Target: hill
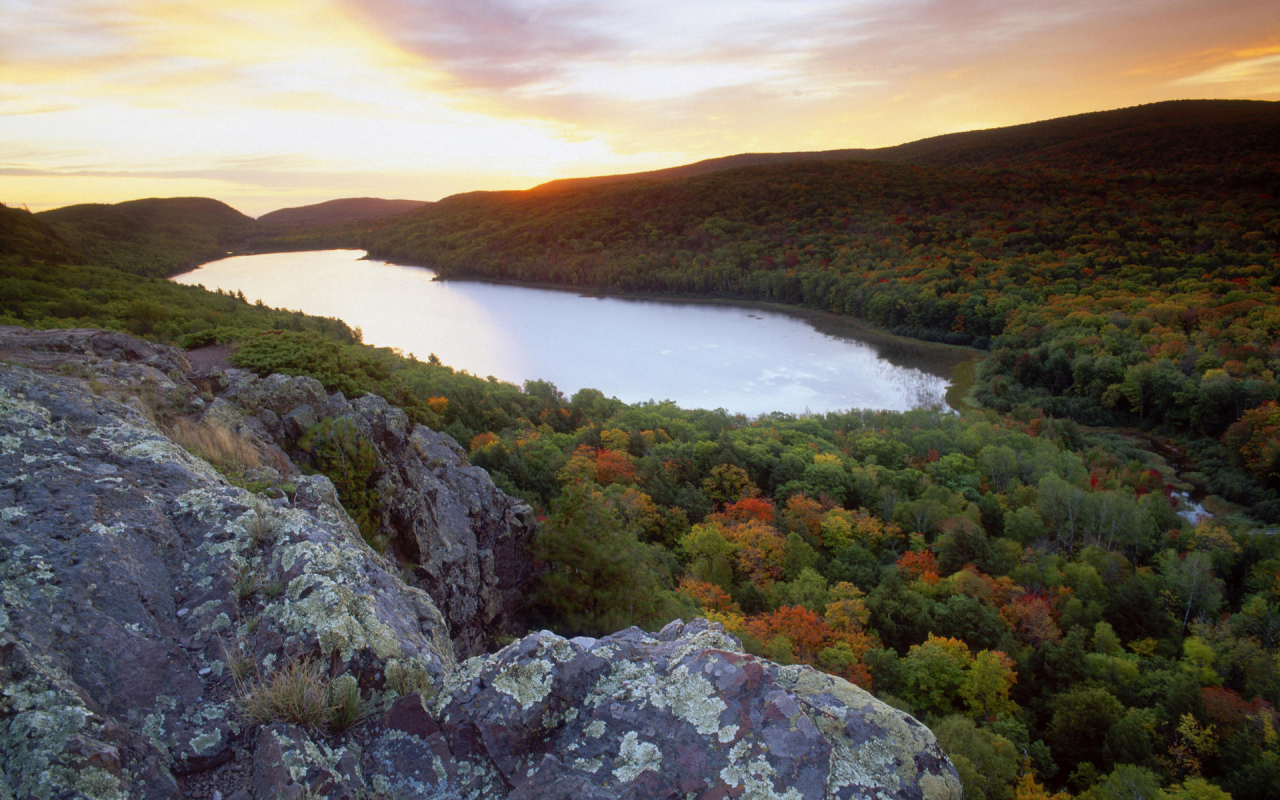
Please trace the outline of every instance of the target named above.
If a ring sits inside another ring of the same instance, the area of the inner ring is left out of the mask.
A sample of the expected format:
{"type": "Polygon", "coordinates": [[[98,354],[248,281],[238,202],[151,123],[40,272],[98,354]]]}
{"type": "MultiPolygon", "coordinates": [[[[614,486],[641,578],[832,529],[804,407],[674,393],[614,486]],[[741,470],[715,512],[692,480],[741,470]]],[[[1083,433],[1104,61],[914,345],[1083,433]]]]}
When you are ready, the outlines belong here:
{"type": "Polygon", "coordinates": [[[60,263],[82,263],[84,257],[74,251],[50,225],[24,209],[16,209],[0,204],[0,256],[18,256],[23,258],[60,263]]]}
{"type": "Polygon", "coordinates": [[[163,277],[191,269],[202,263],[222,256],[257,229],[257,222],[223,203],[209,198],[152,198],[113,204],[82,204],[41,212],[35,216],[92,262],[143,276],[163,277]]]}
{"type": "Polygon", "coordinates": [[[1279,395],[1274,309],[1280,292],[1280,103],[1205,102],[1163,104],[912,143],[870,160],[805,158],[684,175],[650,174],[624,180],[550,184],[523,192],[480,192],[455,196],[401,216],[299,234],[296,244],[362,247],[376,257],[430,265],[444,276],[553,283],[612,291],[721,297],[782,302],[859,317],[896,333],[992,350],[979,386],[979,400],[1004,411],[1024,402],[1092,424],[1157,424],[1217,437],[1246,409],[1279,395]]]}
{"type": "Polygon", "coordinates": [[[775,153],[749,153],[709,159],[682,166],[639,173],[559,180],[540,185],[535,190],[556,190],[619,181],[685,178],[742,167],[838,160],[851,160],[967,167],[1033,168],[1076,172],[1087,171],[1143,170],[1162,172],[1215,168],[1276,170],[1279,152],[1273,143],[1280,140],[1280,111],[1275,103],[1239,100],[1188,100],[1149,104],[1130,108],[1077,115],[1002,128],[948,134],[884,148],[775,153]]]}
{"type": "Polygon", "coordinates": [[[259,224],[272,229],[295,229],[388,217],[396,215],[427,205],[427,201],[403,200],[390,200],[366,197],[339,199],[312,205],[282,209],[268,213],[258,218],[259,224]]]}

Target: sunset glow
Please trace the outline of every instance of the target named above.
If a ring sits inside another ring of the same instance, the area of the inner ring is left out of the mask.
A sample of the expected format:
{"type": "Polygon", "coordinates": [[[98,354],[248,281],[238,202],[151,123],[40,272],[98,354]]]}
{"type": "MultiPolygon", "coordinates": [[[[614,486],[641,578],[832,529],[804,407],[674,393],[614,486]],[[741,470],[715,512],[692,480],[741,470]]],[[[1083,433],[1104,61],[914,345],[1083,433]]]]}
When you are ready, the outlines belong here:
{"type": "Polygon", "coordinates": [[[661,168],[731,153],[885,146],[952,131],[991,127],[1178,98],[1280,99],[1280,9],[1273,0],[1208,3],[1161,0],[1127,3],[858,2],[827,0],[614,0],[254,0],[0,0],[5,25],[0,26],[0,201],[37,210],[79,202],[114,202],[146,196],[212,195],[250,214],[351,195],[432,199],[474,189],[523,188],[554,178],[661,168]]]}

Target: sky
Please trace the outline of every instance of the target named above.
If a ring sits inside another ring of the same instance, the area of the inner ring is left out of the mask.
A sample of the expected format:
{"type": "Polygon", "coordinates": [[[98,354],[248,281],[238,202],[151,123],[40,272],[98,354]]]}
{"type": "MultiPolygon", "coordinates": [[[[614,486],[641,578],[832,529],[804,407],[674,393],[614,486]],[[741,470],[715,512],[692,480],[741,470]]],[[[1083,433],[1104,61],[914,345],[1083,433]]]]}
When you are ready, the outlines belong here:
{"type": "Polygon", "coordinates": [[[930,136],[1183,98],[1280,99],[1280,3],[1272,0],[688,0],[0,0],[0,202],[36,211],[76,203],[179,196],[213,196],[250,215],[342,197],[363,196],[433,200],[466,190],[526,188],[551,179],[657,169],[735,153],[889,146],[930,136]]]}

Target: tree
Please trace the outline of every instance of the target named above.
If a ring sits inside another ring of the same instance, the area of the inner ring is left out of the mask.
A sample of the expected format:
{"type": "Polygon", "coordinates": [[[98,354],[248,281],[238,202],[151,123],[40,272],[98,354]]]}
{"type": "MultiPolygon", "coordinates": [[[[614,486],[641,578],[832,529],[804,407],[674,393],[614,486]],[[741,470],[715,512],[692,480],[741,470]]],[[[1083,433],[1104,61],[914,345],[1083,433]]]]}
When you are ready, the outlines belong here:
{"type": "Polygon", "coordinates": [[[905,676],[903,696],[918,712],[943,715],[951,713],[965,678],[965,672],[972,662],[973,658],[966,644],[959,640],[934,636],[930,634],[923,644],[911,646],[905,660],[905,676]]]}
{"type": "Polygon", "coordinates": [[[1107,763],[1104,745],[1108,732],[1125,715],[1125,707],[1103,688],[1077,688],[1057,696],[1052,702],[1053,713],[1047,731],[1047,737],[1058,763],[1069,770],[1084,760],[1099,765],[1107,763]]]}
{"type": "Polygon", "coordinates": [[[1131,765],[1120,765],[1087,794],[1094,800],[1165,800],[1166,797],[1154,773],[1146,769],[1131,765]]]}
{"type": "Polygon", "coordinates": [[[1185,636],[1187,625],[1193,611],[1198,609],[1207,613],[1213,613],[1221,602],[1221,588],[1213,573],[1211,556],[1204,552],[1191,552],[1180,557],[1175,551],[1169,550],[1161,554],[1158,561],[1162,577],[1167,587],[1184,605],[1180,639],[1185,636]]]}
{"type": "Polygon", "coordinates": [[[1058,546],[1069,554],[1072,554],[1082,532],[1089,497],[1083,490],[1054,474],[1050,474],[1042,478],[1038,487],[1037,510],[1054,532],[1058,546]]]}
{"type": "Polygon", "coordinates": [[[708,523],[693,526],[678,542],[689,560],[688,573],[697,580],[712,583],[729,593],[734,587],[734,571],[736,560],[737,546],[726,538],[724,528],[717,523],[708,523]]]}
{"type": "Polygon", "coordinates": [[[703,493],[716,504],[725,505],[732,504],[745,497],[754,497],[759,495],[759,491],[745,470],[735,464],[719,464],[712,468],[709,475],[702,483],[703,493]]]}
{"type": "Polygon", "coordinates": [[[1013,785],[1017,776],[1020,759],[1015,745],[1007,739],[986,729],[977,727],[973,721],[960,715],[950,715],[933,725],[932,729],[941,747],[956,767],[962,782],[965,800],[1010,800],[1013,796],[1013,785]]]}
{"type": "Polygon", "coordinates": [[[537,535],[534,546],[536,557],[549,563],[550,569],[543,576],[538,602],[569,631],[591,634],[600,634],[652,619],[659,606],[660,596],[655,589],[670,579],[649,547],[640,543],[635,531],[624,524],[614,506],[594,484],[574,480],[567,485],[552,506],[551,513],[537,535]]]}
{"type": "Polygon", "coordinates": [[[1280,403],[1270,401],[1243,413],[1239,420],[1231,425],[1222,436],[1222,442],[1229,456],[1234,463],[1266,479],[1280,480],[1280,403]]]}
{"type": "Polygon", "coordinates": [[[787,543],[775,528],[757,520],[750,521],[724,529],[724,537],[735,545],[739,569],[764,591],[783,577],[787,543]]]}
{"type": "Polygon", "coordinates": [[[975,656],[959,689],[959,694],[963,698],[971,716],[977,719],[990,719],[999,714],[1015,712],[1018,706],[1009,698],[1009,693],[1017,679],[1014,662],[1001,651],[982,650],[975,656]]]}

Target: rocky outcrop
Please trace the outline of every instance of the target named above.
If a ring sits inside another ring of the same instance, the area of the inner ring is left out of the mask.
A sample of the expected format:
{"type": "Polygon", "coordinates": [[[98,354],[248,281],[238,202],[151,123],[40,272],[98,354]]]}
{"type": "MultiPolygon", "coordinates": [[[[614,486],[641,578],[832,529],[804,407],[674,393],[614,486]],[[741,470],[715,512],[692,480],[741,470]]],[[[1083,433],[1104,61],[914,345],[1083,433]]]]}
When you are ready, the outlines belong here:
{"type": "Polygon", "coordinates": [[[100,332],[19,333],[0,329],[0,357],[38,367],[0,366],[0,798],[225,798],[229,800],[400,798],[853,798],[959,798],[959,780],[926,728],[843,681],[803,667],[783,667],[749,656],[717,624],[676,622],[652,637],[634,628],[597,641],[532,633],[496,653],[460,660],[479,643],[521,581],[519,505],[501,495],[447,438],[415,426],[377,397],[346,400],[304,380],[222,372],[216,398],[175,351],[100,332]],[[300,475],[284,460],[258,494],[238,487],[162,433],[149,417],[159,407],[217,420],[285,456],[291,424],[342,414],[378,449],[391,524],[413,534],[420,566],[411,572],[368,546],[325,477],[300,475]],[[298,688],[320,692],[320,717],[262,700],[294,697],[298,688]]]}
{"type": "Polygon", "coordinates": [[[261,452],[263,462],[282,476],[298,473],[291,458],[306,459],[297,447],[309,428],[328,418],[349,421],[373,448],[376,464],[372,476],[380,535],[393,545],[398,557],[412,565],[416,584],[429,593],[446,618],[456,652],[463,658],[483,653],[496,638],[523,634],[521,612],[527,601],[524,589],[536,575],[532,561],[525,554],[536,527],[532,508],[498,491],[486,471],[469,465],[465,452],[448,436],[411,422],[403,411],[372,395],[350,400],[339,393],[327,394],[319,380],[281,375],[260,378],[248,371],[222,367],[194,370],[178,349],[145,342],[121,333],[87,329],[40,331],[0,327],[0,358],[44,370],[54,370],[96,381],[107,396],[114,396],[149,416],[149,405],[184,411],[245,438],[261,452]]]}
{"type": "Polygon", "coordinates": [[[371,478],[379,501],[379,532],[414,569],[416,580],[433,598],[448,621],[456,652],[462,657],[481,654],[495,637],[522,633],[519,613],[525,603],[524,587],[535,577],[532,561],[524,555],[535,529],[533,510],[499,491],[485,471],[469,465],[465,452],[450,437],[410,421],[404,411],[371,394],[351,401],[338,393],[329,396],[315,379],[274,375],[262,380],[248,372],[231,370],[218,375],[225,387],[206,415],[218,415],[226,425],[231,414],[241,414],[240,429],[294,453],[307,430],[326,418],[352,422],[363,440],[371,444],[377,462],[371,478]]]}
{"type": "Polygon", "coordinates": [[[674,621],[654,637],[634,628],[602,639],[565,639],[548,632],[531,635],[491,656],[469,660],[447,679],[442,693],[424,703],[418,696],[401,697],[383,718],[384,732],[370,747],[365,761],[371,772],[381,773],[394,791],[421,796],[529,799],[696,798],[888,798],[959,799],[961,789],[954,770],[924,726],[847,682],[806,667],[785,667],[741,653],[741,644],[717,625],[701,620],[686,625],[674,621]]]}
{"type": "Polygon", "coordinates": [[[293,501],[276,505],[228,483],[208,465],[177,446],[132,408],[96,395],[80,380],[3,367],[0,376],[0,658],[4,681],[0,712],[0,766],[9,796],[179,797],[175,776],[208,770],[232,759],[245,727],[237,714],[234,667],[267,673],[282,664],[322,656],[331,674],[350,674],[366,687],[383,684],[387,668],[408,666],[435,682],[454,670],[454,657],[444,620],[426,593],[403,584],[394,565],[365,545],[325,477],[298,477],[293,501]]]}

